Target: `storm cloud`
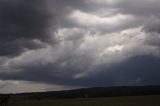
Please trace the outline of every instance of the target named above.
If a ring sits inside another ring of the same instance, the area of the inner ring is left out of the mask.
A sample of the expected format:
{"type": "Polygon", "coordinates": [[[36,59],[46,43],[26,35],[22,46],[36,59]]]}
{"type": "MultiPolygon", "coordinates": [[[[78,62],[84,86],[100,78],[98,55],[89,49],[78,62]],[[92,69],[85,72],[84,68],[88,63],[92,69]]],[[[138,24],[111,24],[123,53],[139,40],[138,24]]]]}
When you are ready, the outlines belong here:
{"type": "Polygon", "coordinates": [[[0,3],[0,40],[1,38],[0,47],[0,55],[2,56],[17,55],[25,51],[25,49],[33,49],[40,48],[46,45],[42,44],[44,43],[48,43],[51,36],[50,27],[55,24],[52,22],[53,18],[52,14],[48,11],[44,1],[42,0],[27,1],[25,0],[1,0],[0,3]]]}
{"type": "MultiPolygon", "coordinates": [[[[13,86],[15,81],[29,81],[34,84],[44,83],[47,88],[52,85],[75,87],[111,86],[122,85],[153,85],[160,84],[159,72],[160,68],[160,42],[159,44],[160,36],[160,18],[159,14],[160,4],[159,0],[141,0],[137,1],[121,0],[117,1],[113,0],[45,0],[47,1],[39,0],[29,1],[23,0],[1,0],[0,3],[0,78],[3,83],[7,81],[13,82],[13,86]]],[[[55,89],[52,86],[50,90],[55,89]]],[[[31,85],[29,86],[35,87],[31,85]]]]}

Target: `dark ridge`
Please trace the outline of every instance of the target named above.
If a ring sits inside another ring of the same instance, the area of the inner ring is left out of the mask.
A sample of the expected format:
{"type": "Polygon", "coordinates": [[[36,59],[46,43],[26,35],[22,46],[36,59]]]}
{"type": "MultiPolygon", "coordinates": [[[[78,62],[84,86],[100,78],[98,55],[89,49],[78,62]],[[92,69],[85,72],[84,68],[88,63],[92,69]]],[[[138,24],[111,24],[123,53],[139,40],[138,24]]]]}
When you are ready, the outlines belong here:
{"type": "Polygon", "coordinates": [[[82,98],[92,98],[105,97],[109,97],[126,96],[139,96],[156,95],[160,95],[160,86],[120,86],[118,87],[100,87],[88,88],[84,88],[72,90],[54,91],[43,92],[25,93],[13,94],[13,96],[17,96],[24,97],[30,99],[65,99],[82,98]]]}

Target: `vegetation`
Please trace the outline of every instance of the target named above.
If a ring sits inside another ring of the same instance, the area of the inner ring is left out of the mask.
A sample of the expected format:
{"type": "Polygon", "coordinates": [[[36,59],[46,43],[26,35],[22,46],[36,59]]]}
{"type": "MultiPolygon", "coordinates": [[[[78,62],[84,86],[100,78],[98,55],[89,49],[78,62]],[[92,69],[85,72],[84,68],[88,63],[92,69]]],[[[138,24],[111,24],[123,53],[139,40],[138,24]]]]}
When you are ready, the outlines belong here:
{"type": "Polygon", "coordinates": [[[44,92],[30,93],[12,94],[8,95],[6,94],[0,95],[0,105],[4,104],[8,104],[8,106],[160,106],[160,86],[134,86],[126,87],[128,86],[124,86],[120,87],[105,87],[87,88],[74,90],[56,91],[44,92]]]}
{"type": "Polygon", "coordinates": [[[119,87],[103,87],[87,88],[73,90],[57,91],[44,92],[34,93],[29,93],[17,94],[17,96],[24,96],[28,98],[29,99],[67,99],[84,98],[88,98],[109,97],[126,96],[136,96],[153,95],[160,95],[160,86],[123,86],[119,87]]]}
{"type": "Polygon", "coordinates": [[[18,98],[11,99],[11,100],[8,105],[9,106],[160,106],[160,96],[134,96],[130,97],[116,97],[100,98],[92,98],[84,99],[86,98],[72,99],[65,99],[49,100],[27,100],[23,99],[23,100],[17,97],[18,98]]]}

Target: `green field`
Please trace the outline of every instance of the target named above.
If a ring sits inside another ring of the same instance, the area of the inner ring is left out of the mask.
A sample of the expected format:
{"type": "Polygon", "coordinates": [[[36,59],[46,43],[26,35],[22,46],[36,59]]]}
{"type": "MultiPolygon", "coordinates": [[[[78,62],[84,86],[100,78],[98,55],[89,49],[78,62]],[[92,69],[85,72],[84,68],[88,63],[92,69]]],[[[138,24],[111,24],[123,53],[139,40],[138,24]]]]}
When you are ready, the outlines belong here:
{"type": "Polygon", "coordinates": [[[9,102],[8,106],[160,106],[160,96],[134,96],[130,97],[116,97],[100,98],[84,99],[71,99],[55,100],[33,100],[23,99],[18,97],[12,98],[9,102]]]}

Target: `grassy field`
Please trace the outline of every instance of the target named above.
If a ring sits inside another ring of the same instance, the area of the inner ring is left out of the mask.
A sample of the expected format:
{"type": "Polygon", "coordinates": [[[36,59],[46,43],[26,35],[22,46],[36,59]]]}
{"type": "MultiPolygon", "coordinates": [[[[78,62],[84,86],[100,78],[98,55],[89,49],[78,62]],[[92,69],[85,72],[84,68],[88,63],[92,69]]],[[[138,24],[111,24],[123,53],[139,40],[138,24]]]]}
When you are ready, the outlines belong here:
{"type": "Polygon", "coordinates": [[[101,98],[84,99],[71,99],[55,100],[31,100],[19,98],[12,98],[9,102],[8,106],[160,106],[160,96],[133,96],[131,97],[117,97],[101,98]]]}

